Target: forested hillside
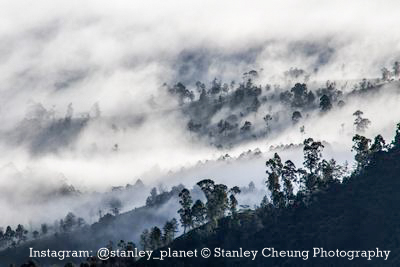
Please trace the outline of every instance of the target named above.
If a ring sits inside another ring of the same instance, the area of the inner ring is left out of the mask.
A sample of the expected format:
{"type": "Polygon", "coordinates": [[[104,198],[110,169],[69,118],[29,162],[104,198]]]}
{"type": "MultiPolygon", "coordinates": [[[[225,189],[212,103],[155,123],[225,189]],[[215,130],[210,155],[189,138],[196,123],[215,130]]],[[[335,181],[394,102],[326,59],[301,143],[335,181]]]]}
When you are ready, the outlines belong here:
{"type": "MultiPolygon", "coordinates": [[[[205,201],[197,199],[201,195],[185,188],[176,188],[172,195],[179,193],[175,203],[179,202],[181,208],[177,210],[184,233],[175,239],[178,227],[177,220],[166,221],[163,228],[155,226],[148,230],[144,230],[138,244],[122,240],[107,244],[108,249],[132,250],[136,247],[145,250],[155,250],[156,257],[158,249],[187,250],[200,250],[205,247],[212,249],[218,247],[231,251],[240,249],[261,251],[265,247],[280,250],[312,250],[315,246],[330,250],[367,250],[379,248],[392,251],[386,262],[383,258],[374,258],[370,261],[361,257],[350,260],[345,257],[317,258],[308,258],[274,257],[266,258],[259,256],[252,260],[248,258],[211,257],[206,259],[200,257],[192,258],[166,258],[162,261],[153,259],[139,258],[111,258],[103,262],[95,257],[83,261],[81,266],[152,266],[250,266],[265,266],[265,264],[276,266],[318,266],[325,265],[358,266],[393,266],[399,263],[398,233],[400,229],[397,224],[400,214],[396,207],[400,198],[398,191],[400,184],[400,123],[393,141],[387,145],[380,135],[371,140],[358,134],[353,137],[356,166],[350,175],[332,160],[327,161],[321,157],[322,144],[309,138],[303,144],[304,160],[303,167],[297,168],[289,159],[284,164],[277,153],[266,162],[267,172],[266,185],[271,193],[269,197],[265,196],[259,206],[254,209],[247,207],[239,207],[236,196],[246,190],[255,190],[250,188],[228,187],[208,179],[198,182],[198,186],[205,196],[205,201]]],[[[129,216],[133,216],[130,222],[139,222],[143,216],[149,216],[156,211],[151,206],[170,197],[153,198],[149,196],[146,207],[118,216],[114,219],[111,215],[81,232],[83,238],[90,239],[93,231],[106,233],[109,226],[109,231],[115,231],[114,222],[129,216]]],[[[48,245],[48,240],[53,240],[52,247],[63,249],[78,243],[67,235],[26,245],[39,247],[48,245]]],[[[6,254],[10,256],[15,251],[22,253],[28,248],[17,250],[7,249],[6,254]]],[[[126,229],[130,225],[117,225],[126,229]]],[[[82,247],[88,244],[81,242],[82,247]]]]}
{"type": "Polygon", "coordinates": [[[341,182],[332,180],[309,195],[295,198],[293,202],[280,206],[273,203],[254,210],[242,212],[235,216],[227,217],[220,220],[218,226],[211,231],[207,231],[207,225],[200,227],[178,238],[167,247],[177,250],[183,250],[220,247],[226,250],[237,250],[241,247],[247,250],[261,250],[266,247],[273,247],[278,250],[310,250],[314,247],[322,247],[328,250],[364,250],[380,248],[391,251],[390,256],[386,262],[383,258],[376,258],[369,261],[364,258],[355,258],[351,261],[346,258],[313,258],[309,259],[281,257],[269,258],[258,257],[253,261],[248,258],[228,258],[224,257],[204,259],[200,258],[167,258],[163,261],[141,259],[137,266],[267,266],[395,266],[400,263],[399,234],[400,228],[398,223],[400,216],[397,206],[400,200],[399,190],[400,186],[400,127],[391,148],[387,151],[377,150],[373,152],[375,145],[369,145],[370,139],[366,143],[370,150],[364,150],[366,158],[359,162],[367,164],[341,182]]]}

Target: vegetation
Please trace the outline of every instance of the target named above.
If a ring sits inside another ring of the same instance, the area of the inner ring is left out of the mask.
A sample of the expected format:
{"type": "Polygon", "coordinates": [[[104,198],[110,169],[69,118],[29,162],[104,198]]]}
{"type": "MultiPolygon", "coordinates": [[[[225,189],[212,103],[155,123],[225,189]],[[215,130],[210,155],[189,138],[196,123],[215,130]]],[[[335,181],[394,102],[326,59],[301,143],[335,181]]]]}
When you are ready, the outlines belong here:
{"type": "MultiPolygon", "coordinates": [[[[181,250],[222,247],[226,250],[236,250],[241,247],[249,250],[254,249],[260,250],[265,247],[273,247],[284,250],[288,249],[309,250],[315,247],[344,250],[355,249],[359,250],[380,247],[391,250],[394,255],[400,252],[398,245],[399,239],[397,234],[400,230],[397,223],[400,213],[395,207],[400,198],[398,191],[400,184],[398,177],[400,172],[400,124],[398,124],[395,138],[391,144],[385,146],[381,135],[375,138],[377,145],[369,145],[361,148],[368,151],[368,157],[357,158],[357,162],[362,162],[362,169],[358,168],[349,175],[332,160],[328,161],[319,158],[320,144],[310,140],[305,140],[304,153],[305,157],[304,166],[305,171],[296,170],[290,162],[283,164],[278,154],[267,162],[267,185],[271,190],[272,203],[268,203],[266,196],[258,209],[239,212],[237,218],[239,224],[232,224],[233,217],[222,217],[218,227],[212,232],[205,231],[208,225],[190,231],[167,246],[172,249],[181,250]],[[299,180],[287,173],[299,175],[302,184],[294,197],[291,193],[289,182],[299,180]],[[315,175],[313,186],[307,186],[310,175],[315,175]]],[[[381,259],[368,260],[357,258],[350,261],[346,258],[315,258],[305,261],[300,258],[281,257],[269,258],[258,257],[253,261],[246,258],[172,258],[167,258],[165,262],[140,260],[137,265],[156,266],[181,266],[186,265],[227,266],[263,266],[267,265],[278,266],[394,266],[399,265],[399,258],[394,256],[385,261],[381,259]]],[[[358,140],[364,138],[356,138],[355,143],[356,148],[358,140]]]]}
{"type": "MultiPolygon", "coordinates": [[[[306,139],[303,144],[304,160],[302,168],[297,168],[292,161],[288,160],[283,163],[280,156],[276,153],[266,162],[267,172],[266,185],[270,192],[270,196],[265,196],[256,210],[247,209],[237,210],[238,203],[235,196],[242,191],[237,187],[228,189],[226,185],[216,183],[212,180],[206,179],[197,183],[206,198],[206,204],[198,199],[193,203],[190,191],[183,187],[178,195],[181,207],[178,211],[184,231],[191,230],[175,240],[179,222],[175,219],[168,220],[162,228],[155,226],[144,231],[140,237],[140,247],[145,250],[156,250],[166,246],[176,249],[192,249],[206,247],[212,248],[223,245],[227,249],[234,249],[240,247],[259,249],[266,246],[265,239],[271,246],[284,248],[309,249],[316,246],[345,249],[364,248],[381,246],[387,249],[396,250],[397,237],[391,233],[399,231],[395,218],[400,216],[399,212],[394,212],[389,204],[394,200],[400,200],[395,188],[400,186],[397,176],[400,172],[399,166],[400,140],[400,122],[394,139],[391,145],[387,145],[379,134],[371,145],[370,139],[357,135],[353,138],[356,164],[353,173],[349,176],[345,166],[339,166],[333,159],[329,160],[322,159],[321,152],[324,146],[311,138],[306,139]],[[382,230],[373,234],[377,227],[382,230]]],[[[184,264],[205,264],[209,266],[217,266],[229,264],[252,265],[261,265],[266,263],[266,258],[259,257],[254,262],[241,258],[211,258],[207,260],[200,258],[167,258],[162,264],[173,266],[184,264]]],[[[95,258],[90,258],[83,264],[120,264],[117,266],[160,266],[159,261],[136,258],[115,258],[102,262],[95,258]]],[[[339,258],[313,259],[314,263],[359,266],[361,259],[350,260],[339,258]]],[[[276,265],[292,265],[301,266],[309,264],[300,258],[270,258],[267,262],[276,265]]],[[[14,232],[8,227],[3,236],[14,235],[16,240],[23,240],[26,233],[21,225],[14,232]]],[[[116,246],[122,250],[132,250],[137,246],[133,243],[120,240],[116,246]]],[[[62,224],[67,225],[74,221],[74,216],[68,214],[62,224]]],[[[393,265],[398,258],[394,257],[389,265],[393,265]]],[[[107,247],[114,248],[112,241],[107,247]]],[[[255,185],[249,185],[249,191],[255,185]]]]}
{"type": "MultiPolygon", "coordinates": [[[[196,185],[205,197],[201,199],[192,199],[193,191],[180,185],[159,193],[156,188],[152,189],[144,207],[135,213],[136,218],[150,213],[172,199],[179,204],[178,217],[165,219],[163,225],[154,223],[152,228],[143,229],[137,240],[140,249],[157,250],[167,246],[178,249],[224,246],[233,249],[243,247],[259,249],[267,245],[285,248],[294,247],[299,249],[317,245],[341,248],[388,246],[391,250],[396,250],[398,228],[394,224],[400,216],[392,204],[400,200],[394,189],[398,187],[400,143],[400,124],[398,124],[395,139],[388,145],[380,134],[371,140],[363,135],[371,123],[359,109],[353,113],[356,134],[353,138],[353,150],[355,154],[355,166],[351,174],[346,165],[340,165],[333,159],[321,158],[325,143],[308,137],[302,144],[271,147],[271,151],[301,146],[303,150],[303,165],[298,167],[290,160],[283,160],[277,151],[266,163],[266,188],[268,193],[256,208],[240,207],[237,196],[247,190],[254,190],[254,183],[247,189],[217,183],[210,179],[201,180],[196,185]],[[372,230],[377,228],[382,229],[378,234],[372,230]],[[183,234],[178,238],[181,226],[183,234]]],[[[377,88],[380,83],[389,82],[399,77],[400,67],[397,61],[391,71],[384,69],[380,80],[372,81],[363,80],[347,95],[337,88],[335,83],[328,81],[324,87],[311,91],[305,83],[296,83],[288,90],[278,90],[270,85],[255,85],[258,75],[256,71],[246,73],[244,83],[223,83],[214,78],[209,88],[201,82],[196,82],[196,91],[191,91],[182,83],[167,87],[169,93],[176,98],[188,120],[187,130],[205,138],[218,147],[229,146],[245,140],[269,136],[274,126],[284,119],[280,113],[271,109],[262,118],[264,127],[260,128],[248,115],[256,112],[270,101],[276,100],[288,110],[286,119],[299,128],[303,135],[306,131],[299,123],[315,110],[321,115],[343,106],[347,97],[377,88]],[[213,117],[224,108],[229,111],[224,118],[216,122],[213,117]]],[[[106,205],[109,212],[104,215],[99,212],[99,222],[89,226],[83,219],[70,212],[53,226],[42,224],[39,229],[27,230],[21,223],[14,229],[10,225],[0,230],[0,247],[9,251],[49,237],[68,236],[73,233],[93,233],[99,230],[112,229],[113,223],[127,214],[121,214],[123,203],[117,198],[110,198],[106,205]]],[[[260,258],[257,262],[247,262],[242,259],[168,259],[162,263],[173,266],[206,264],[207,266],[265,264],[260,258]]],[[[86,260],[81,266],[158,266],[159,262],[135,258],[113,258],[104,262],[94,257],[86,260]]],[[[118,248],[122,251],[132,251],[138,246],[132,241],[119,240],[115,243],[110,241],[107,248],[118,248]]],[[[306,264],[295,259],[271,259],[267,264],[300,266],[306,264]]],[[[330,259],[319,264],[359,265],[359,262],[342,262],[338,259],[330,259]]],[[[292,69],[286,73],[287,77],[306,76],[303,70],[292,69]]],[[[240,155],[260,156],[262,152],[255,150],[240,155]]],[[[71,121],[72,113],[71,108],[65,121],[71,121]]],[[[227,154],[220,159],[230,159],[227,154]]],[[[391,264],[398,263],[396,257],[391,264]]]]}

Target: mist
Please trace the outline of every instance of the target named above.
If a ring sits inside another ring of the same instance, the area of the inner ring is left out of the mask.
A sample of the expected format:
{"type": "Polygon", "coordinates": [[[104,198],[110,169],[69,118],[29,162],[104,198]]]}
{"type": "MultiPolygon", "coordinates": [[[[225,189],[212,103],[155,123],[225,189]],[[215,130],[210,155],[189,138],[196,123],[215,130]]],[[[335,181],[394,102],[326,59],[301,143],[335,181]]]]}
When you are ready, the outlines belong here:
{"type": "MultiPolygon", "coordinates": [[[[182,82],[189,88],[194,88],[196,81],[202,81],[208,86],[214,78],[229,83],[233,80],[240,82],[244,73],[254,69],[259,73],[257,84],[281,84],[280,90],[288,90],[295,81],[286,80],[283,73],[291,68],[302,68],[309,76],[309,88],[315,89],[329,80],[342,84],[345,92],[350,92],[353,84],[364,78],[373,79],[381,77],[381,67],[390,67],[400,56],[400,34],[394,30],[398,22],[399,2],[359,1],[338,1],[321,4],[318,0],[305,3],[262,1],[250,3],[226,1],[182,1],[157,2],[122,1],[117,4],[105,1],[89,1],[82,3],[40,0],[33,5],[27,1],[7,1],[0,4],[0,145],[2,152],[0,156],[1,211],[10,215],[1,217],[0,225],[59,219],[68,208],[81,215],[87,211],[79,210],[79,201],[71,201],[60,213],[56,208],[60,203],[47,204],[48,195],[67,184],[84,193],[107,193],[111,187],[133,183],[140,177],[149,188],[162,184],[167,188],[180,183],[190,188],[200,179],[211,178],[229,185],[246,186],[252,179],[260,189],[264,185],[265,161],[271,154],[270,145],[299,144],[307,137],[328,142],[331,146],[323,151],[326,158],[335,158],[339,162],[352,161],[351,137],[355,134],[353,111],[362,110],[371,123],[365,134],[371,138],[381,133],[387,141],[391,139],[399,116],[398,83],[383,85],[379,94],[348,98],[343,108],[335,108],[324,116],[312,114],[295,127],[285,120],[269,138],[240,143],[230,149],[218,149],[185,130],[188,120],[177,101],[166,92],[164,84],[182,82]],[[258,148],[264,153],[256,160],[238,160],[233,164],[214,162],[225,153],[238,157],[243,151],[258,148]],[[50,205],[50,215],[33,215],[50,205]],[[200,165],[196,164],[206,159],[211,163],[200,165]],[[26,212],[19,215],[13,211],[21,209],[26,212]],[[299,131],[299,125],[304,125],[305,133],[299,131]]],[[[301,149],[282,154],[284,158],[302,164],[302,154],[301,149]]],[[[263,109],[250,118],[256,127],[262,127],[263,109]]],[[[126,205],[130,208],[143,205],[146,197],[141,195],[126,205]]],[[[257,199],[248,202],[256,203],[262,197],[263,191],[257,199]]],[[[277,104],[272,108],[281,110],[277,104]]]]}

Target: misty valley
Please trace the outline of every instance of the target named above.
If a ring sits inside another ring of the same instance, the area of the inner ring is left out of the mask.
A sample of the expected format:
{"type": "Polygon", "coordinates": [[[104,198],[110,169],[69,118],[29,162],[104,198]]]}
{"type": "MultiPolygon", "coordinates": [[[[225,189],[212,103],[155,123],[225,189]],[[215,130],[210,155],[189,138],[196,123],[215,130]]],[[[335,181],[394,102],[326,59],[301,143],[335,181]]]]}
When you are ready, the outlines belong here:
{"type": "MultiPolygon", "coordinates": [[[[393,143],[386,143],[381,134],[371,140],[363,135],[374,122],[365,117],[360,109],[349,114],[353,121],[352,151],[355,156],[339,163],[334,159],[324,159],[323,152],[326,147],[335,155],[335,147],[327,141],[319,141],[307,136],[304,125],[311,129],[319,124],[313,117],[323,120],[331,113],[343,112],[348,102],[372,97],[381,91],[400,87],[397,61],[390,76],[356,83],[346,93],[346,86],[339,91],[335,82],[328,82],[314,93],[305,83],[286,81],[286,85],[294,84],[290,90],[279,92],[268,85],[264,87],[256,85],[258,72],[251,70],[252,75],[245,73],[243,82],[232,88],[214,79],[209,89],[203,84],[196,83],[198,95],[179,83],[173,87],[163,86],[169,98],[177,100],[177,111],[188,122],[184,128],[189,138],[215,148],[220,155],[179,169],[158,172],[161,183],[152,188],[140,179],[125,186],[114,186],[109,190],[101,192],[82,191],[60,179],[59,184],[47,189],[43,188],[32,197],[30,205],[52,208],[52,203],[42,202],[41,198],[53,199],[56,206],[64,205],[67,215],[47,221],[43,218],[34,223],[2,227],[0,233],[1,248],[0,257],[9,264],[26,262],[26,250],[46,251],[46,248],[75,250],[84,249],[94,251],[103,246],[127,254],[142,249],[141,253],[161,249],[161,256],[167,251],[185,244],[186,248],[200,249],[200,244],[211,245],[221,232],[229,231],[220,237],[227,240],[241,238],[241,243],[252,246],[252,236],[264,231],[279,224],[275,217],[297,216],[298,210],[319,210],[329,198],[338,198],[335,202],[341,201],[334,192],[343,191],[353,183],[361,181],[366,172],[375,172],[382,160],[397,153],[399,128],[393,143]],[[271,145],[268,149],[258,147],[239,153],[242,149],[255,140],[279,139],[289,127],[296,129],[303,142],[296,144],[271,145]],[[241,177],[233,180],[225,179],[226,184],[214,182],[221,180],[221,173],[230,172],[233,164],[245,169],[244,173],[251,174],[248,169],[258,165],[252,181],[241,177]],[[224,115],[229,119],[216,120],[224,115]],[[264,105],[269,113],[264,116],[264,105]],[[181,176],[190,178],[181,182],[181,176]],[[198,176],[207,178],[199,181],[198,176]]],[[[64,258],[72,262],[86,264],[118,264],[122,266],[153,265],[156,259],[135,253],[133,257],[123,257],[111,253],[107,260],[100,260],[95,254],[88,257],[64,258]]],[[[24,124],[41,119],[45,128],[62,127],[54,133],[69,132],[76,120],[70,105],[65,118],[26,118],[20,123],[24,124]]],[[[104,123],[113,129],[120,126],[101,116],[98,105],[96,116],[86,115],[86,123],[104,123]]],[[[59,262],[58,257],[32,257],[37,259],[37,264],[55,264],[59,262]]],[[[180,257],[177,250],[173,250],[174,255],[162,257],[174,264],[186,257],[180,257]]],[[[123,143],[112,146],[112,153],[118,153],[123,143]]],[[[344,139],[346,128],[342,127],[337,130],[344,139]]],[[[223,253],[216,247],[214,258],[223,253]]],[[[294,79],[304,79],[296,74],[301,71],[296,69],[294,79]]],[[[221,257],[230,257],[230,249],[229,253],[221,257]]],[[[42,127],[36,134],[41,135],[42,127]]]]}
{"type": "Polygon", "coordinates": [[[400,107],[400,34],[393,30],[398,23],[399,2],[395,1],[331,1],[325,3],[257,0],[251,4],[243,1],[128,1],[91,1],[83,2],[38,0],[28,5],[22,0],[6,1],[0,7],[0,185],[0,267],[31,267],[242,266],[398,266],[400,262],[400,107]]]}

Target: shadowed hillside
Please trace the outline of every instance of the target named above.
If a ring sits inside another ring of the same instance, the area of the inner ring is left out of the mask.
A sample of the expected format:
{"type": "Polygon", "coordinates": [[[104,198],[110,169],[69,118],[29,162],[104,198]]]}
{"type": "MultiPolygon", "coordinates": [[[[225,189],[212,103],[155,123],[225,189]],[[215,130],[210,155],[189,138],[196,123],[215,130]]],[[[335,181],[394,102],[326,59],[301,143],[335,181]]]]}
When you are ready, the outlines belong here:
{"type": "Polygon", "coordinates": [[[170,247],[177,250],[188,250],[220,247],[226,250],[237,250],[241,247],[247,250],[259,250],[259,255],[264,247],[279,250],[310,250],[311,256],[313,247],[322,247],[327,250],[373,250],[377,248],[391,251],[387,262],[380,258],[375,258],[369,261],[364,258],[356,258],[351,261],[346,258],[310,258],[306,260],[299,258],[265,258],[258,255],[254,261],[248,258],[212,258],[207,259],[197,258],[168,258],[163,261],[147,261],[142,259],[137,266],[293,266],[397,266],[400,262],[399,234],[400,228],[399,224],[400,214],[398,207],[400,200],[400,148],[397,143],[389,152],[378,152],[373,155],[369,165],[359,174],[351,176],[342,183],[333,183],[325,189],[313,194],[311,204],[307,205],[297,201],[291,206],[284,208],[274,208],[270,206],[239,214],[240,225],[232,224],[232,218],[225,218],[221,220],[217,229],[211,233],[206,233],[206,226],[190,232],[174,241],[170,247]]]}

